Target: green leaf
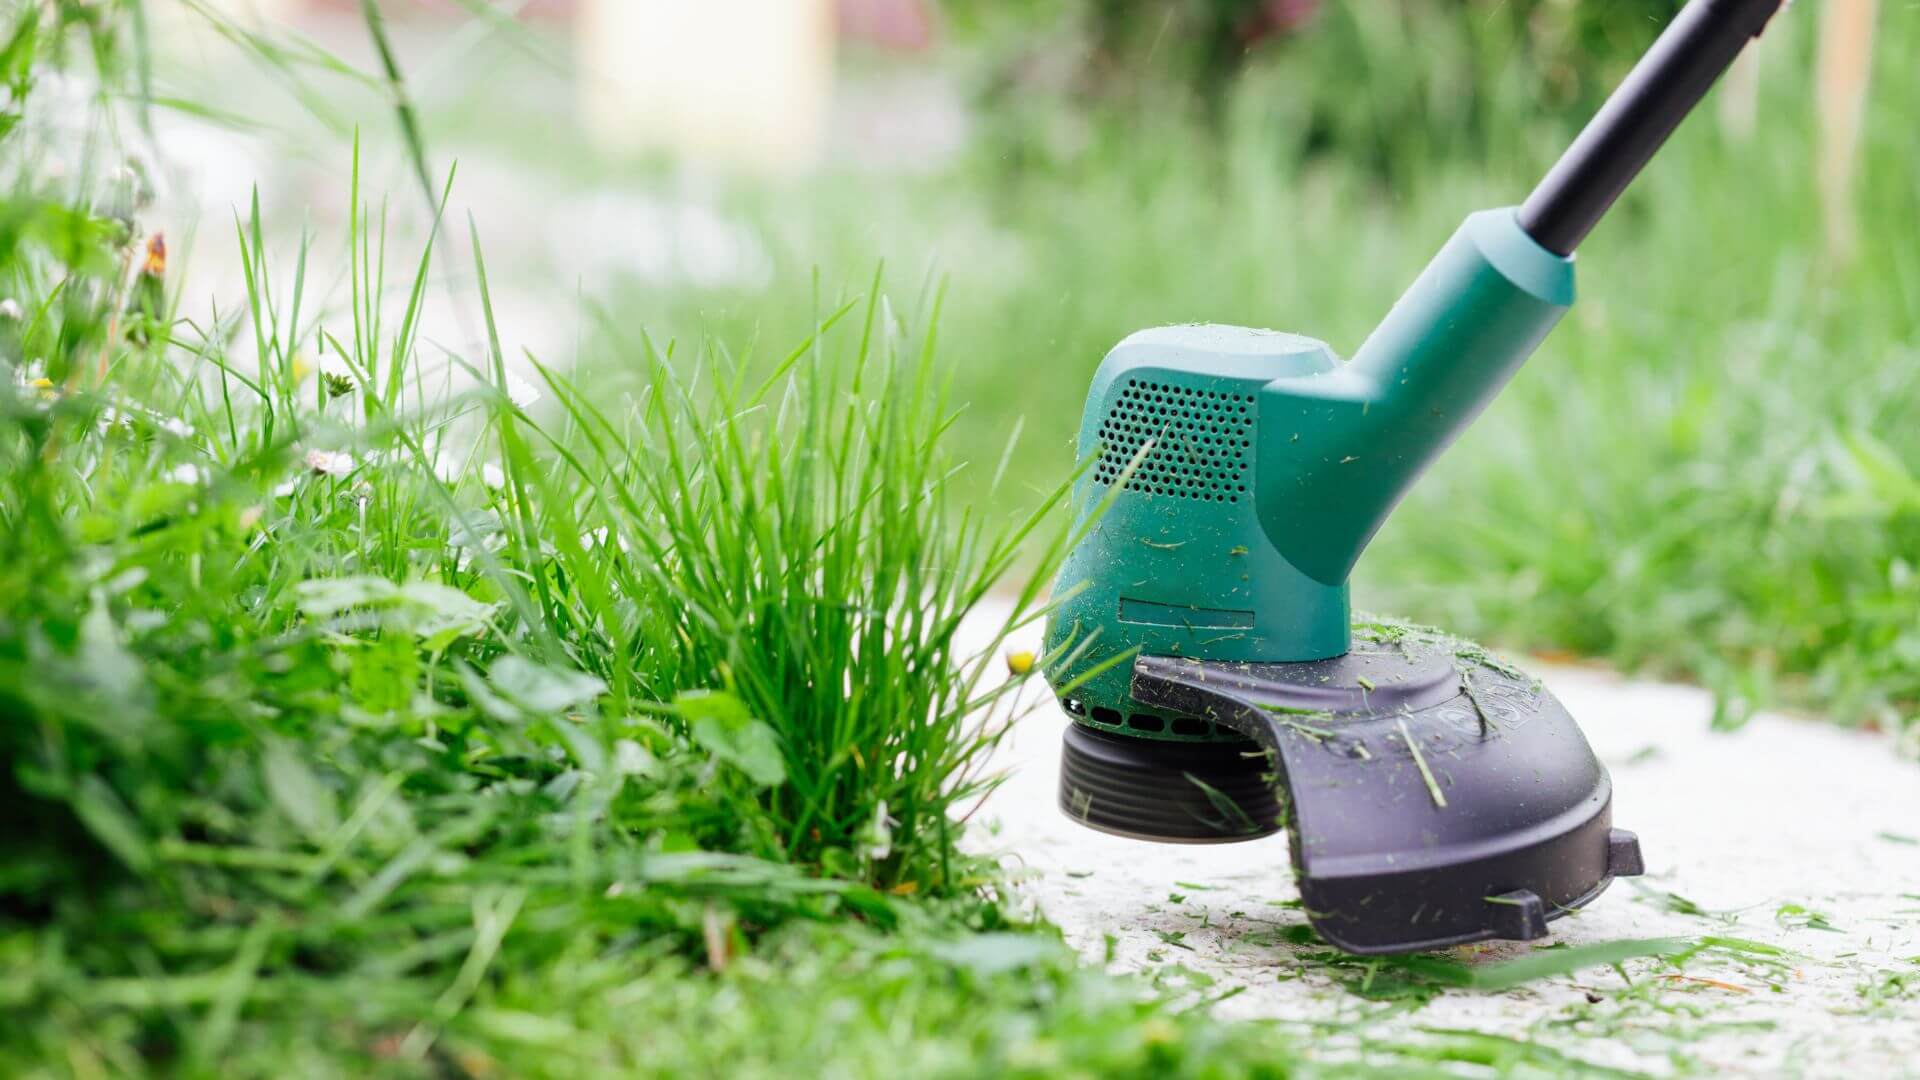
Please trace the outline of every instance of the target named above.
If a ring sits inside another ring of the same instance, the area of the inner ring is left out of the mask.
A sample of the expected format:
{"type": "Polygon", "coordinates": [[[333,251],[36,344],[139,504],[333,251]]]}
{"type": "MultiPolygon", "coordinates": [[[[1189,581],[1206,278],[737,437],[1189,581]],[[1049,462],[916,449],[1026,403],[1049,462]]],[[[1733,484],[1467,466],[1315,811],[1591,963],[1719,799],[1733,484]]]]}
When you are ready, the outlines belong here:
{"type": "Polygon", "coordinates": [[[1431,961],[1432,967],[1421,966],[1421,972],[1439,981],[1484,992],[1499,992],[1543,978],[1569,974],[1591,967],[1616,965],[1629,959],[1680,955],[1696,947],[1691,942],[1676,938],[1616,940],[1560,949],[1539,949],[1515,959],[1484,965],[1459,965],[1459,972],[1440,966],[1451,962],[1442,958],[1410,957],[1405,960],[1411,968],[1421,961],[1431,961]]]}
{"type": "Polygon", "coordinates": [[[1883,518],[1920,512],[1920,482],[1895,450],[1866,432],[1857,430],[1843,434],[1843,481],[1847,488],[1818,502],[1813,509],[1821,516],[1843,518],[1883,518]]]}
{"type": "Polygon", "coordinates": [[[80,660],[87,677],[93,686],[117,703],[130,706],[139,695],[144,680],[141,661],[122,643],[120,630],[101,595],[96,591],[89,610],[80,623],[80,660]]]}
{"type": "Polygon", "coordinates": [[[674,700],[675,710],[685,719],[694,740],[717,758],[738,768],[758,785],[768,787],[785,782],[786,770],[779,739],[771,727],[751,715],[744,703],[732,694],[717,691],[697,690],[680,693],[674,700]]]}
{"type": "Polygon", "coordinates": [[[349,664],[347,682],[354,698],[362,708],[375,715],[395,713],[408,707],[414,698],[423,665],[415,642],[406,636],[389,634],[368,642],[364,646],[347,650],[344,658],[349,664]]]}
{"type": "Polygon", "coordinates": [[[558,713],[596,698],[607,690],[603,680],[582,672],[539,664],[516,655],[508,655],[494,662],[487,676],[494,690],[528,712],[544,714],[558,713]]]}
{"type": "Polygon", "coordinates": [[[318,838],[332,833],[339,825],[339,810],[334,792],[317,776],[290,743],[276,739],[267,744],[262,765],[263,779],[269,796],[277,808],[309,837],[318,838]]]}
{"type": "Polygon", "coordinates": [[[1189,988],[1203,989],[1215,985],[1217,981],[1216,977],[1201,971],[1178,964],[1171,964],[1158,969],[1155,974],[1156,981],[1171,980],[1182,982],[1189,988]]]}
{"type": "Polygon", "coordinates": [[[1825,913],[1797,903],[1784,903],[1776,910],[1776,922],[1784,928],[1793,929],[1801,928],[1834,932],[1842,932],[1840,928],[1833,924],[1829,916],[1825,913]]]}
{"type": "Polygon", "coordinates": [[[356,607],[392,602],[399,594],[400,589],[387,579],[370,576],[351,576],[336,578],[313,579],[300,582],[293,589],[297,608],[308,617],[328,617],[356,607]]]}
{"type": "Polygon", "coordinates": [[[97,775],[89,774],[80,781],[70,799],[70,804],[76,816],[102,844],[130,868],[138,872],[145,872],[152,865],[152,855],[141,826],[111,786],[97,775]]]}
{"type": "Polygon", "coordinates": [[[465,694],[469,702],[487,716],[501,722],[512,723],[523,719],[520,710],[512,703],[494,692],[481,674],[464,663],[457,663],[455,668],[465,694]]]}
{"type": "Polygon", "coordinates": [[[892,821],[889,816],[887,800],[881,799],[876,802],[872,816],[855,836],[862,855],[871,860],[885,859],[891,852],[893,844],[892,821]]]}
{"type": "Polygon", "coordinates": [[[485,629],[496,605],[483,602],[458,589],[438,583],[421,581],[408,583],[400,588],[399,595],[407,603],[408,629],[421,640],[422,646],[432,652],[440,652],[460,637],[477,635],[485,629]]]}
{"type": "Polygon", "coordinates": [[[484,630],[496,606],[477,600],[463,591],[437,582],[417,581],[399,585],[380,577],[362,575],[308,580],[298,583],[293,590],[297,607],[305,615],[316,618],[330,617],[352,609],[366,607],[386,609],[380,625],[419,638],[423,647],[435,653],[443,650],[459,637],[475,635],[484,630]]]}
{"type": "Polygon", "coordinates": [[[1920,505],[1920,485],[1897,452],[1864,430],[1856,430],[1846,434],[1843,438],[1852,461],[1871,490],[1889,503],[1905,506],[1920,505]]]}

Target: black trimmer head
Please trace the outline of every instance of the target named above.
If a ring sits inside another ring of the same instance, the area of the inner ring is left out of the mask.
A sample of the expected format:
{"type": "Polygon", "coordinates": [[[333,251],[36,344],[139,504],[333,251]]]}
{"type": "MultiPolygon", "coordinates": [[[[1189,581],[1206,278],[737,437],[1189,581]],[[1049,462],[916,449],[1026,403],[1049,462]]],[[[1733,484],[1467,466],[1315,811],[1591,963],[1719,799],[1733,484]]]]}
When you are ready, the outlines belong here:
{"type": "Polygon", "coordinates": [[[1209,721],[1244,737],[1243,741],[1181,744],[1106,734],[1076,723],[1067,731],[1060,789],[1062,810],[1090,827],[1143,839],[1203,843],[1253,839],[1286,828],[1303,903],[1317,932],[1344,950],[1366,954],[1428,949],[1490,938],[1528,940],[1545,936],[1548,922],[1591,901],[1616,877],[1643,872],[1635,835],[1612,828],[1610,779],[1564,707],[1537,683],[1456,639],[1419,629],[1387,625],[1363,632],[1352,653],[1320,662],[1261,664],[1140,657],[1133,667],[1133,695],[1141,705],[1209,721]]]}

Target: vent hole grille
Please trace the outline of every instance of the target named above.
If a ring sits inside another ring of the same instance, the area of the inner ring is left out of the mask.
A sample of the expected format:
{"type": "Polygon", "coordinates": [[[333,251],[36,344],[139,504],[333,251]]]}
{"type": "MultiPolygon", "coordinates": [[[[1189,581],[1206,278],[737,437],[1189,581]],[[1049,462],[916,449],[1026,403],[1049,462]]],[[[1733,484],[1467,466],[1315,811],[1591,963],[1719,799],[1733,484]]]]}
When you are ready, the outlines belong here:
{"type": "Polygon", "coordinates": [[[1237,503],[1246,492],[1245,475],[1252,455],[1254,395],[1130,379],[1098,430],[1101,454],[1094,468],[1094,480],[1103,486],[1115,483],[1147,441],[1157,440],[1126,485],[1127,490],[1189,499],[1237,503]]]}

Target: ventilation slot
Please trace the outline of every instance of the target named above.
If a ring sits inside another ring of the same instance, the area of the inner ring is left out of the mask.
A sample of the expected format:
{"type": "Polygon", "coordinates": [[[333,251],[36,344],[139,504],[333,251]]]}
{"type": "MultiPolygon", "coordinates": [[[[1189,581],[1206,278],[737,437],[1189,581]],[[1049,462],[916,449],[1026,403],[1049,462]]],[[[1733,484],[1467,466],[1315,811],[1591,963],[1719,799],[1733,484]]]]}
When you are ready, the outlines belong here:
{"type": "Polygon", "coordinates": [[[1186,736],[1204,736],[1212,733],[1211,725],[1205,720],[1195,717],[1178,717],[1173,721],[1172,728],[1173,733],[1186,736]]]}
{"type": "Polygon", "coordinates": [[[1156,440],[1126,484],[1129,491],[1207,501],[1237,503],[1246,492],[1245,477],[1252,451],[1254,396],[1140,380],[1129,380],[1098,431],[1102,452],[1094,470],[1094,480],[1103,485],[1114,484],[1148,440],[1156,440]]]}

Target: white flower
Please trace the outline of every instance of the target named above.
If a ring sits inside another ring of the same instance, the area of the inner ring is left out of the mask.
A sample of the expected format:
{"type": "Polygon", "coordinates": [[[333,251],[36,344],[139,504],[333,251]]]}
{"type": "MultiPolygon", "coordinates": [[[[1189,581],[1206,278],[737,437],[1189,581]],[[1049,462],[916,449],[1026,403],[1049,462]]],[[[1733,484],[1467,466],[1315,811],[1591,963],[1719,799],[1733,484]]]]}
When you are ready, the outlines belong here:
{"type": "Polygon", "coordinates": [[[293,495],[297,488],[297,482],[293,479],[289,479],[279,484],[273,489],[272,493],[274,497],[289,497],[293,495]]]}
{"type": "MultiPolygon", "coordinates": [[[[169,416],[137,404],[125,403],[125,409],[110,405],[103,406],[99,415],[98,426],[103,432],[114,426],[129,430],[135,427],[136,420],[165,432],[178,439],[191,439],[195,434],[195,428],[184,420],[169,416]]],[[[51,392],[52,384],[43,377],[31,380],[27,385],[39,387],[45,392],[51,392]]],[[[39,367],[29,367],[30,373],[39,371],[39,367]]]]}
{"type": "Polygon", "coordinates": [[[167,480],[174,483],[190,485],[197,485],[203,482],[205,477],[205,472],[199,465],[191,463],[183,463],[168,471],[165,475],[167,480]]]}
{"type": "Polygon", "coordinates": [[[335,477],[344,476],[352,472],[355,467],[355,461],[350,453],[311,449],[305,456],[305,463],[314,473],[335,477]]]}
{"type": "Polygon", "coordinates": [[[498,489],[504,487],[506,483],[506,478],[502,469],[496,464],[489,462],[481,465],[481,478],[484,485],[491,489],[498,489]]]}
{"type": "MultiPolygon", "coordinates": [[[[599,526],[581,535],[580,540],[583,549],[590,550],[603,547],[608,543],[610,533],[607,526],[599,526]]],[[[615,535],[611,538],[621,552],[629,551],[629,545],[623,536],[615,535]]]]}
{"type": "Polygon", "coordinates": [[[22,319],[24,314],[20,303],[12,297],[0,299],[0,319],[5,319],[13,321],[18,321],[22,319]]]}
{"type": "Polygon", "coordinates": [[[541,396],[539,389],[534,385],[526,380],[508,373],[505,378],[505,392],[511,403],[516,407],[524,410],[538,401],[541,396]]]}
{"type": "Polygon", "coordinates": [[[53,382],[46,376],[43,360],[36,360],[22,368],[15,368],[14,375],[16,386],[23,391],[29,391],[37,397],[49,400],[57,396],[58,391],[53,382]]]}

